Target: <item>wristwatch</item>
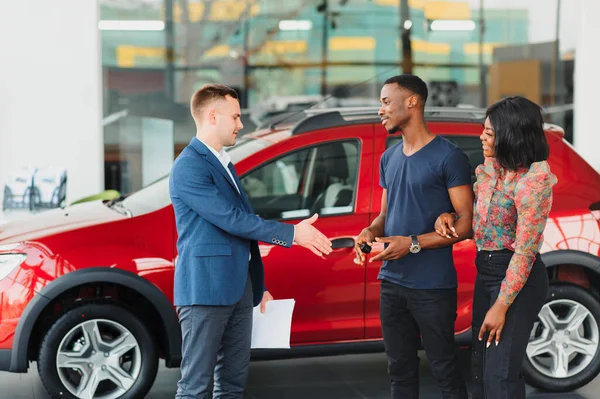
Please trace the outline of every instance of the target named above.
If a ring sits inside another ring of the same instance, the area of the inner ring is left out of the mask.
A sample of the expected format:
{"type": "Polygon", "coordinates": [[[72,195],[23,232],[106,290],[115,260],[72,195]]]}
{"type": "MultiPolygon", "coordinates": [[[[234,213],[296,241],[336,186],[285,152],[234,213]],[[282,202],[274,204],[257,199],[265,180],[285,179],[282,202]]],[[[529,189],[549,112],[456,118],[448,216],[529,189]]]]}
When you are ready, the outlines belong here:
{"type": "Polygon", "coordinates": [[[414,254],[419,253],[421,249],[421,247],[419,243],[416,235],[410,235],[412,242],[411,246],[409,247],[409,251],[414,254]]]}

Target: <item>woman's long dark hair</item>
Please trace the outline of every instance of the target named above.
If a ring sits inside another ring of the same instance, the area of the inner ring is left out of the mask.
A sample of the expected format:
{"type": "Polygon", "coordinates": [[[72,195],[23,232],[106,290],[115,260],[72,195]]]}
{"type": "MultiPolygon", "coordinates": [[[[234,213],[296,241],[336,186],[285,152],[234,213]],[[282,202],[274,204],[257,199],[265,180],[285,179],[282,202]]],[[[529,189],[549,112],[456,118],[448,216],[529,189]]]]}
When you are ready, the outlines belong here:
{"type": "Polygon", "coordinates": [[[505,98],[489,107],[486,114],[495,132],[495,156],[500,165],[507,169],[515,171],[519,168],[529,168],[532,163],[547,160],[549,153],[549,148],[543,127],[544,122],[541,109],[538,105],[527,99],[519,96],[505,98]]]}

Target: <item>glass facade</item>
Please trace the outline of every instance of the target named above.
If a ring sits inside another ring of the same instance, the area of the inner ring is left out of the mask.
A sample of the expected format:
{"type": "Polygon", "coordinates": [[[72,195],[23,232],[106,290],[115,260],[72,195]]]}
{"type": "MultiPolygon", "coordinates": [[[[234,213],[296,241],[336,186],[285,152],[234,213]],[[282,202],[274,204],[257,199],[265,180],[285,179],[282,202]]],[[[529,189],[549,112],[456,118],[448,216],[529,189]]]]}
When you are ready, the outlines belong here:
{"type": "Polygon", "coordinates": [[[142,167],[141,154],[144,140],[160,140],[163,145],[172,139],[174,158],[196,132],[188,107],[190,95],[205,83],[223,83],[236,89],[240,95],[246,126],[255,126],[270,116],[319,103],[338,106],[377,105],[381,86],[385,79],[404,71],[419,75],[428,83],[430,90],[429,106],[485,106],[507,95],[524,95],[549,109],[549,120],[566,127],[567,138],[571,137],[572,111],[573,27],[578,15],[571,9],[577,6],[577,0],[560,6],[558,0],[505,1],[494,0],[446,1],[406,0],[190,0],[100,0],[105,129],[106,187],[128,192],[143,185],[145,173],[131,173],[142,167]],[[160,121],[168,138],[145,132],[143,126],[155,126],[160,121]],[[572,25],[566,30],[559,27],[560,23],[572,25]]]}

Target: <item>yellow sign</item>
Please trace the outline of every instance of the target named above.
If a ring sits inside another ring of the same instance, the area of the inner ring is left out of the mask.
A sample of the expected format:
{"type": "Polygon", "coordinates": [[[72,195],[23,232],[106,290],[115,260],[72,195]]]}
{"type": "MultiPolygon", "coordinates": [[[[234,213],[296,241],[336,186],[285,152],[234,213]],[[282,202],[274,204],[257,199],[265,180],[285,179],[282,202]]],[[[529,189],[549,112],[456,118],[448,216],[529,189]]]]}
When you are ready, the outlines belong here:
{"type": "Polygon", "coordinates": [[[374,50],[376,46],[376,40],[372,37],[334,37],[329,40],[329,49],[333,51],[356,50],[374,50]]]}
{"type": "MultiPolygon", "coordinates": [[[[479,43],[466,43],[463,48],[464,54],[467,55],[478,55],[480,52],[480,48],[479,43]]],[[[504,46],[500,43],[483,43],[483,54],[490,55],[493,53],[494,48],[504,46]]]]}
{"type": "Polygon", "coordinates": [[[155,58],[159,57],[164,58],[166,54],[165,48],[153,47],[142,47],[126,45],[121,45],[116,48],[116,52],[117,66],[123,68],[131,68],[135,66],[136,57],[142,57],[155,58]]]}
{"type": "MultiPolygon", "coordinates": [[[[212,3],[210,10],[207,13],[209,20],[216,21],[237,21],[241,19],[244,14],[247,6],[250,6],[249,12],[249,16],[254,16],[258,14],[260,10],[260,4],[255,0],[217,0],[212,3]]],[[[188,18],[189,22],[197,22],[202,21],[206,6],[204,1],[188,3],[188,18]]],[[[176,2],[173,7],[173,21],[180,24],[183,20],[183,10],[180,3],[176,2]]],[[[162,12],[163,20],[165,15],[164,6],[162,12]]]]}
{"type": "MultiPolygon", "coordinates": [[[[408,3],[409,7],[415,9],[423,9],[427,0],[409,0],[408,3]]],[[[377,4],[383,6],[399,6],[400,4],[400,0],[375,0],[375,4],[377,4]]]]}
{"type": "Polygon", "coordinates": [[[227,45],[218,45],[213,47],[203,54],[207,57],[224,57],[229,55],[231,48],[227,45]]]}
{"type": "MultiPolygon", "coordinates": [[[[450,54],[451,50],[451,46],[449,44],[445,43],[428,42],[423,40],[413,39],[411,42],[411,47],[413,52],[418,52],[430,54],[446,55],[450,54]]],[[[400,42],[398,39],[396,42],[397,48],[400,48],[400,42]]]]}
{"type": "Polygon", "coordinates": [[[469,20],[471,17],[471,12],[469,4],[466,2],[457,2],[435,1],[425,2],[425,18],[428,20],[469,20]]]}
{"type": "Polygon", "coordinates": [[[290,40],[286,41],[267,41],[261,49],[261,53],[265,54],[281,54],[300,53],[304,53],[307,49],[307,45],[306,41],[301,41],[299,40],[295,41],[290,40]]]}

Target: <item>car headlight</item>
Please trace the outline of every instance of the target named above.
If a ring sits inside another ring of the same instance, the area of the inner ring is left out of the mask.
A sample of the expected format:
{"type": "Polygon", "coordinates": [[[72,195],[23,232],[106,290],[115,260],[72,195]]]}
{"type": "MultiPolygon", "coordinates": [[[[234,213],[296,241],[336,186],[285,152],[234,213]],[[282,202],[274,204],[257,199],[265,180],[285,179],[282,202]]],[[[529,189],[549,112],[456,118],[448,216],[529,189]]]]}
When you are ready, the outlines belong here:
{"type": "Polygon", "coordinates": [[[9,253],[7,254],[0,254],[0,281],[6,277],[17,267],[24,262],[27,256],[24,254],[9,253]]]}

